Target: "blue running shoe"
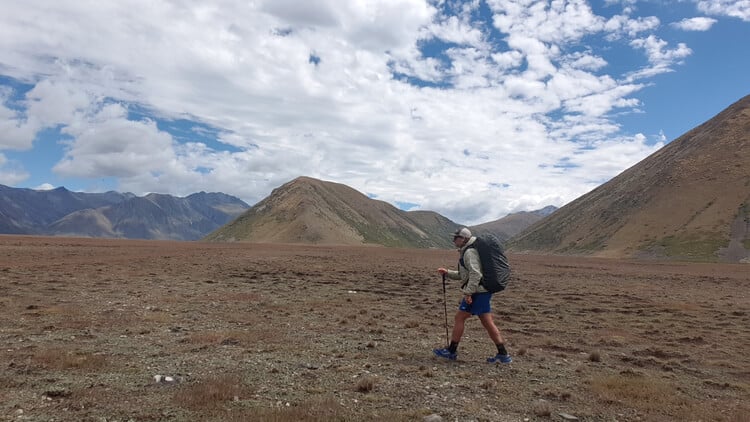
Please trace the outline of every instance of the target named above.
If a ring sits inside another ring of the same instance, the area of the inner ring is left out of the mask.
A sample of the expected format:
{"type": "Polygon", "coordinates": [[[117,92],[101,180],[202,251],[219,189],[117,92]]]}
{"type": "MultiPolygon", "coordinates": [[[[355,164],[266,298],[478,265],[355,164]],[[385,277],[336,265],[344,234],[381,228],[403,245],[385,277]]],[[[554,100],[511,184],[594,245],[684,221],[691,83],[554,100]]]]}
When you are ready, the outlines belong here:
{"type": "Polygon", "coordinates": [[[510,355],[503,355],[497,354],[497,355],[493,357],[487,358],[487,362],[490,363],[501,363],[505,364],[513,362],[512,361],[512,359],[510,355]]]}
{"type": "Polygon", "coordinates": [[[434,349],[433,352],[435,356],[455,361],[457,358],[457,353],[453,352],[452,354],[449,349],[445,348],[441,348],[443,349],[434,349]]]}

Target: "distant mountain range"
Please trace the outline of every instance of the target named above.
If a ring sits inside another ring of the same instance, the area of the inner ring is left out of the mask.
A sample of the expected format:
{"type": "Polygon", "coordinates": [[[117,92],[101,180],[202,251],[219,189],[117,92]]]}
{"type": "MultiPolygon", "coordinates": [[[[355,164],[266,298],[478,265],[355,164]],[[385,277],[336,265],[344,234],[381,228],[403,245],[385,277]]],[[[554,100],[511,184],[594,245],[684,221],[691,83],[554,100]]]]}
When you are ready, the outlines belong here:
{"type": "MultiPolygon", "coordinates": [[[[37,190],[0,186],[0,234],[15,234],[138,239],[240,241],[280,243],[337,244],[345,245],[364,244],[421,248],[453,248],[450,234],[461,225],[433,211],[402,211],[385,202],[371,199],[346,185],[304,177],[300,177],[274,190],[266,199],[251,207],[237,198],[221,193],[198,193],[182,198],[153,193],[142,197],[129,193],[89,193],[73,192],[62,187],[52,190],[37,190]]],[[[541,218],[555,208],[549,207],[542,210],[508,215],[502,219],[471,228],[479,233],[492,233],[504,240],[541,218]]]]}
{"type": "Polygon", "coordinates": [[[15,234],[143,239],[197,240],[232,220],[250,207],[237,198],[221,193],[196,193],[183,198],[159,194],[151,194],[141,197],[128,193],[109,192],[103,193],[90,193],[72,192],[62,187],[52,190],[38,190],[15,188],[0,185],[0,234],[15,234]]]}
{"type": "MultiPolygon", "coordinates": [[[[249,241],[267,243],[298,243],[355,245],[370,244],[397,247],[436,248],[454,248],[450,234],[461,225],[437,213],[430,211],[403,211],[383,201],[374,200],[346,185],[305,177],[299,177],[274,190],[269,196],[251,208],[235,220],[207,236],[205,240],[220,241],[249,241]]],[[[525,213],[520,217],[508,216],[498,221],[471,228],[483,233],[491,232],[505,239],[508,233],[514,233],[526,227],[555,207],[534,213],[525,213]]]]}
{"type": "Polygon", "coordinates": [[[627,257],[732,262],[748,262],[750,258],[750,96],[746,96],[708,121],[683,135],[606,183],[561,208],[549,217],[539,221],[512,239],[510,245],[513,250],[562,254],[589,254],[608,257],[627,257]]]}
{"type": "MultiPolygon", "coordinates": [[[[582,254],[606,257],[624,257],[732,262],[750,262],[750,99],[749,95],[599,187],[559,209],[549,207],[536,211],[511,214],[498,220],[470,227],[477,234],[492,233],[504,240],[511,251],[518,253],[582,254]]],[[[251,207],[238,199],[221,193],[199,193],[183,198],[154,194],[142,197],[114,192],[91,194],[71,192],[63,188],[47,191],[11,188],[0,185],[0,233],[160,239],[356,245],[367,244],[397,247],[432,248],[453,248],[450,234],[461,225],[432,211],[403,211],[385,202],[371,199],[347,185],[305,177],[299,177],[275,189],[268,197],[251,207]]]]}
{"type": "Polygon", "coordinates": [[[490,233],[496,236],[501,240],[505,241],[513,237],[527,228],[556,211],[558,208],[550,205],[539,210],[533,211],[524,211],[510,214],[498,220],[470,227],[473,233],[477,234],[490,233]]]}

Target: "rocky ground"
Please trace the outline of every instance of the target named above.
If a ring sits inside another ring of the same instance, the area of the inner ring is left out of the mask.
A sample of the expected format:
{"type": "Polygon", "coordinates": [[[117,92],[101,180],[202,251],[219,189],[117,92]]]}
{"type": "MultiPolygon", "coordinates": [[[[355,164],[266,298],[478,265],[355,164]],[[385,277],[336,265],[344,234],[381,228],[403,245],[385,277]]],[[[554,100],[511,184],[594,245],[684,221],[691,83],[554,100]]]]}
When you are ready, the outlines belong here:
{"type": "MultiPolygon", "coordinates": [[[[456,363],[434,359],[430,350],[445,344],[445,316],[442,283],[435,268],[455,265],[455,251],[405,250],[371,247],[326,247],[0,236],[0,421],[180,421],[184,420],[271,421],[425,420],[466,421],[750,421],[750,267],[743,265],[690,264],[521,255],[510,255],[515,274],[508,289],[493,299],[494,314],[515,361],[506,365],[489,365],[484,360],[495,352],[478,320],[469,320],[456,363]]],[[[456,284],[449,284],[447,296],[449,321],[460,297],[456,284]]]]}

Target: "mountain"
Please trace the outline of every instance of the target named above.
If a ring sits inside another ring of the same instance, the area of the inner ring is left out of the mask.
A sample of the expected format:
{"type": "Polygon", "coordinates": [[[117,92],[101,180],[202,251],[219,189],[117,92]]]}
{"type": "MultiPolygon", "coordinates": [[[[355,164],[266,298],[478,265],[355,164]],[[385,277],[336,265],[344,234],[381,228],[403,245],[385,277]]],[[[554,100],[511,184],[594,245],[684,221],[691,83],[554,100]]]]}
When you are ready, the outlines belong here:
{"type": "Polygon", "coordinates": [[[502,241],[506,241],[555,211],[558,208],[554,206],[548,206],[539,210],[531,211],[523,211],[510,214],[498,220],[469,227],[474,234],[490,233],[496,236],[502,241]]]}
{"type": "Polygon", "coordinates": [[[299,177],[273,190],[271,194],[230,223],[207,236],[205,240],[218,241],[245,241],[279,243],[339,244],[351,245],[369,244],[398,247],[437,248],[452,248],[450,234],[458,225],[436,213],[425,211],[405,212],[383,201],[372,199],[346,185],[305,177],[299,177]]]}
{"type": "Polygon", "coordinates": [[[750,95],[732,105],[708,121],[686,133],[606,183],[561,208],[511,240],[510,250],[555,253],[592,254],[597,256],[660,258],[705,261],[737,262],[750,260],[750,95]]]}
{"type": "Polygon", "coordinates": [[[71,192],[64,188],[47,191],[12,188],[0,185],[0,233],[67,236],[102,237],[144,239],[196,240],[227,223],[250,207],[238,198],[221,193],[195,193],[183,199],[169,195],[151,194],[141,198],[129,193],[123,194],[112,192],[97,194],[71,192]]]}
{"type": "Polygon", "coordinates": [[[0,185],[0,233],[11,234],[46,234],[45,229],[48,225],[70,213],[83,209],[100,207],[118,203],[135,196],[129,193],[119,193],[111,191],[104,193],[90,193],[72,192],[62,187],[46,191],[11,187],[0,185]]]}

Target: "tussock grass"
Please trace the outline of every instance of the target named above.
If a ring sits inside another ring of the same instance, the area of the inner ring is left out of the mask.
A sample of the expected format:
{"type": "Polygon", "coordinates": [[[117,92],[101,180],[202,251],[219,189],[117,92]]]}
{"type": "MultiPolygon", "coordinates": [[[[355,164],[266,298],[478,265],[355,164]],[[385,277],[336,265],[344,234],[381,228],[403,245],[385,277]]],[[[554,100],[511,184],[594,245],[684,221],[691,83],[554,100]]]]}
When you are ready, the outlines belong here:
{"type": "Polygon", "coordinates": [[[80,307],[72,305],[62,304],[64,305],[54,305],[40,310],[41,314],[51,317],[52,319],[59,328],[74,329],[80,329],[90,327],[92,324],[80,307]]]}
{"type": "Polygon", "coordinates": [[[228,344],[233,345],[248,345],[252,343],[254,338],[255,338],[252,333],[244,331],[232,330],[220,330],[218,331],[204,331],[192,333],[186,337],[185,342],[202,346],[228,344]]]}
{"type": "Polygon", "coordinates": [[[608,402],[622,402],[631,407],[649,410],[661,410],[677,402],[677,390],[671,384],[657,378],[626,374],[593,377],[590,384],[592,392],[601,400],[608,402]]]}
{"type": "Polygon", "coordinates": [[[214,377],[192,384],[185,384],[180,386],[178,390],[174,395],[173,400],[179,406],[193,410],[198,410],[217,409],[234,400],[240,400],[245,398],[251,394],[251,389],[243,383],[237,375],[227,374],[214,377]]]}
{"type": "Polygon", "coordinates": [[[173,319],[171,315],[165,312],[161,311],[155,311],[146,313],[143,317],[143,321],[149,323],[170,323],[173,319]]]}
{"type": "Polygon", "coordinates": [[[36,351],[32,357],[32,362],[41,367],[46,369],[59,370],[66,370],[71,369],[95,371],[104,368],[107,364],[107,359],[104,355],[64,349],[62,348],[54,347],[52,348],[44,348],[36,351]]]}
{"type": "Polygon", "coordinates": [[[375,387],[376,383],[376,378],[369,376],[363,376],[356,382],[355,390],[362,393],[368,393],[373,391],[375,387]]]}
{"type": "Polygon", "coordinates": [[[549,417],[552,412],[552,407],[549,401],[543,400],[538,400],[534,402],[531,409],[533,414],[540,417],[549,417]]]}
{"type": "Polygon", "coordinates": [[[295,340],[291,337],[282,329],[269,330],[262,327],[252,327],[247,330],[219,330],[199,331],[190,333],[182,342],[200,346],[231,345],[235,345],[245,347],[255,344],[275,345],[282,344],[290,344],[295,340]]]}
{"type": "Polygon", "coordinates": [[[709,403],[701,399],[694,399],[675,411],[673,420],[686,421],[704,421],[727,422],[750,422],[750,407],[747,405],[734,406],[731,404],[720,400],[709,403]]]}

